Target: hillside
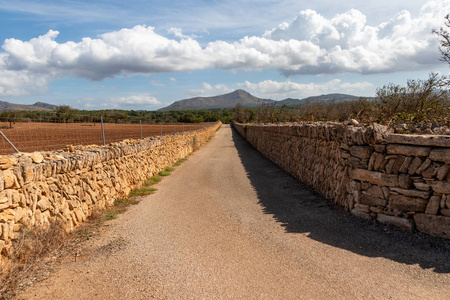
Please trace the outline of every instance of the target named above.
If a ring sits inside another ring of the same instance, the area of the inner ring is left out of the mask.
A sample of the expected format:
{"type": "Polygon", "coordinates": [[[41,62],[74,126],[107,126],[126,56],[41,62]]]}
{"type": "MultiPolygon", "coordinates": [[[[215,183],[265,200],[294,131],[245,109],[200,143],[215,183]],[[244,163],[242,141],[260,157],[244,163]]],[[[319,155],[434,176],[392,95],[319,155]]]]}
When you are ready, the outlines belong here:
{"type": "Polygon", "coordinates": [[[159,109],[159,111],[195,110],[203,109],[222,108],[234,108],[239,103],[245,107],[256,107],[262,104],[274,105],[278,107],[285,105],[290,107],[294,107],[305,103],[318,102],[339,102],[358,99],[359,97],[351,95],[338,93],[315,96],[300,99],[288,98],[280,101],[258,98],[243,90],[236,90],[234,92],[222,95],[210,97],[198,97],[187,99],[177,101],[166,107],[159,109]]]}
{"type": "Polygon", "coordinates": [[[295,99],[289,98],[284,100],[278,101],[277,106],[287,105],[288,106],[295,106],[303,104],[310,102],[329,102],[333,101],[335,102],[339,102],[358,99],[359,97],[351,95],[345,94],[334,93],[332,94],[328,94],[317,96],[313,96],[301,99],[295,99]]]}
{"type": "Polygon", "coordinates": [[[17,104],[4,101],[0,101],[0,111],[49,111],[56,110],[58,106],[41,102],[37,102],[31,105],[17,104]]]}
{"type": "Polygon", "coordinates": [[[222,95],[210,97],[198,97],[187,99],[177,101],[170,105],[166,107],[159,109],[159,111],[184,110],[210,109],[215,108],[233,108],[239,103],[245,107],[254,107],[260,105],[264,103],[274,103],[275,101],[271,100],[263,99],[256,97],[247,92],[243,90],[236,90],[234,92],[222,95]]]}

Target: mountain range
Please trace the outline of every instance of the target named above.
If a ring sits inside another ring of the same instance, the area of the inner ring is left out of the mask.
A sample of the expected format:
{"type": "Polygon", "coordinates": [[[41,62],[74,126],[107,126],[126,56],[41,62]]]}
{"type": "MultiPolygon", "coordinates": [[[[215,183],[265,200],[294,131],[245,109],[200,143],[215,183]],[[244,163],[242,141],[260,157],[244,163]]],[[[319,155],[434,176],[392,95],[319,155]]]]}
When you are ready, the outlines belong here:
{"type": "Polygon", "coordinates": [[[265,104],[280,107],[284,105],[290,107],[294,107],[298,105],[310,102],[328,102],[332,101],[339,102],[358,99],[360,97],[344,94],[329,94],[298,99],[289,98],[279,101],[268,99],[258,98],[243,90],[237,90],[227,94],[210,97],[196,97],[177,101],[166,107],[159,109],[159,111],[184,110],[213,109],[211,108],[234,108],[238,103],[245,107],[256,107],[265,104]]]}
{"type": "MultiPolygon", "coordinates": [[[[159,109],[159,111],[193,110],[219,108],[234,108],[237,104],[241,104],[244,107],[257,107],[263,105],[272,105],[278,107],[284,106],[293,107],[306,103],[323,102],[328,102],[332,101],[339,102],[358,99],[360,97],[344,94],[329,94],[298,99],[288,98],[283,100],[277,101],[269,99],[258,98],[243,90],[239,89],[231,93],[209,97],[196,97],[177,101],[166,107],[159,109]]],[[[37,102],[31,105],[17,104],[4,101],[0,101],[0,111],[36,111],[40,110],[51,111],[56,110],[59,106],[42,102],[37,102]]]]}
{"type": "Polygon", "coordinates": [[[0,101],[0,111],[51,111],[56,110],[59,106],[41,102],[37,102],[31,105],[17,104],[4,101],[0,101]]]}

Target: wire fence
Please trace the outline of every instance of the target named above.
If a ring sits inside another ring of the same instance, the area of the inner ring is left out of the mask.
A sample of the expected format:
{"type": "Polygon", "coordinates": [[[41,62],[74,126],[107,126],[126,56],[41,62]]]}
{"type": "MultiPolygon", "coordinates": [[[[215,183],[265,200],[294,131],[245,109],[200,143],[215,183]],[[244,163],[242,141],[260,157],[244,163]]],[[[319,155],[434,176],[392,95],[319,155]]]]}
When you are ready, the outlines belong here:
{"type": "Polygon", "coordinates": [[[14,145],[21,152],[27,152],[57,150],[62,149],[68,145],[101,145],[121,141],[127,139],[140,139],[152,136],[160,136],[201,129],[210,126],[211,123],[187,123],[157,124],[143,124],[140,122],[136,124],[88,123],[50,123],[30,121],[21,122],[17,121],[11,123],[0,119],[0,131],[7,138],[3,138],[0,134],[0,154],[5,155],[15,153],[14,145]]]}

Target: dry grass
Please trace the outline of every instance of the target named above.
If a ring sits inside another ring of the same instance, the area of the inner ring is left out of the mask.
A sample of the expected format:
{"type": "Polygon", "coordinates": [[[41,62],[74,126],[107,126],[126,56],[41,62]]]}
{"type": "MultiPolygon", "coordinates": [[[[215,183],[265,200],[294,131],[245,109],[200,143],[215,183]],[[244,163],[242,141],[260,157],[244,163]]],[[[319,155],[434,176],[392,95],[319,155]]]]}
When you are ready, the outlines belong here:
{"type": "Polygon", "coordinates": [[[1,280],[0,295],[0,299],[9,299],[15,296],[18,290],[22,289],[31,284],[34,280],[42,277],[54,266],[60,256],[67,241],[68,236],[63,228],[61,223],[57,222],[44,229],[30,229],[23,227],[18,238],[13,241],[13,250],[11,254],[9,266],[7,270],[3,270],[1,280]]]}

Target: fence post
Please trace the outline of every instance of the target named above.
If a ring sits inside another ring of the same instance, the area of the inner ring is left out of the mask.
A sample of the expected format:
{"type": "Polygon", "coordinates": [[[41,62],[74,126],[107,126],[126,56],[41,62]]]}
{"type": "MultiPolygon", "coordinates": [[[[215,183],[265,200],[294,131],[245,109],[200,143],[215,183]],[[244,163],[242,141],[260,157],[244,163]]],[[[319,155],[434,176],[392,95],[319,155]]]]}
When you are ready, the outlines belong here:
{"type": "Polygon", "coordinates": [[[4,135],[2,131],[0,131],[0,133],[4,139],[8,142],[17,153],[21,153],[20,152],[12,143],[13,142],[10,142],[8,138],[4,135]]]}
{"type": "Polygon", "coordinates": [[[140,127],[140,135],[141,141],[143,139],[142,126],[141,119],[139,123],[140,127]]]}
{"type": "Polygon", "coordinates": [[[103,119],[101,115],[101,127],[102,133],[103,143],[104,147],[106,143],[105,142],[105,136],[104,132],[103,119]]]}
{"type": "Polygon", "coordinates": [[[182,123],[183,125],[182,130],[184,133],[184,123],[182,123]]]}
{"type": "Polygon", "coordinates": [[[174,128],[174,134],[176,134],[176,127],[175,122],[173,122],[174,128]]]}
{"type": "Polygon", "coordinates": [[[161,122],[160,124],[160,128],[161,136],[163,136],[163,127],[161,122]]]}

